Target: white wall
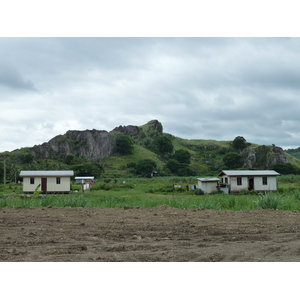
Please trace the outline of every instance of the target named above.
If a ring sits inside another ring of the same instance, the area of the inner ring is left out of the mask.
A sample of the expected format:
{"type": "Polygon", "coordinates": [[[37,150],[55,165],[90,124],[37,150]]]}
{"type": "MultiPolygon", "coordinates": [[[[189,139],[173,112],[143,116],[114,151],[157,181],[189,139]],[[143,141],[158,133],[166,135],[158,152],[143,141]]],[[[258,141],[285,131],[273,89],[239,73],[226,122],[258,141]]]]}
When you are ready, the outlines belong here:
{"type": "MultiPolygon", "coordinates": [[[[69,192],[70,190],[70,177],[59,177],[60,179],[60,184],[56,184],[56,178],[58,177],[44,177],[42,178],[47,178],[47,192],[69,192]]],[[[23,191],[26,192],[34,192],[37,186],[40,184],[38,191],[41,191],[41,177],[34,177],[34,184],[30,184],[30,177],[24,177],[23,180],[23,191]]]]}
{"type": "Polygon", "coordinates": [[[204,181],[206,182],[198,181],[198,188],[203,190],[206,193],[211,193],[212,191],[216,191],[217,182],[212,182],[204,181]]]}
{"type": "Polygon", "coordinates": [[[276,176],[270,176],[272,177],[267,177],[267,185],[263,185],[263,182],[262,177],[254,177],[254,186],[255,190],[260,191],[276,191],[277,189],[277,180],[276,176]]]}
{"type": "MultiPolygon", "coordinates": [[[[267,185],[263,185],[263,178],[262,176],[255,176],[254,179],[254,190],[259,191],[276,191],[277,189],[277,180],[276,176],[272,176],[268,177],[269,176],[263,176],[268,178],[267,179],[267,185]]],[[[229,177],[228,182],[231,186],[231,192],[237,192],[243,189],[248,189],[248,177],[241,177],[242,179],[242,185],[237,185],[237,177],[229,177]]]]}
{"type": "MultiPolygon", "coordinates": [[[[24,177],[23,180],[23,192],[34,192],[36,188],[40,183],[41,185],[41,178],[36,177],[34,180],[34,184],[30,184],[30,177],[24,177]]],[[[41,191],[41,187],[37,190],[40,191],[41,191]]]]}
{"type": "Polygon", "coordinates": [[[242,179],[242,185],[237,185],[237,178],[239,177],[229,177],[229,183],[231,186],[231,192],[237,192],[243,189],[248,189],[248,177],[241,177],[242,179]]]}

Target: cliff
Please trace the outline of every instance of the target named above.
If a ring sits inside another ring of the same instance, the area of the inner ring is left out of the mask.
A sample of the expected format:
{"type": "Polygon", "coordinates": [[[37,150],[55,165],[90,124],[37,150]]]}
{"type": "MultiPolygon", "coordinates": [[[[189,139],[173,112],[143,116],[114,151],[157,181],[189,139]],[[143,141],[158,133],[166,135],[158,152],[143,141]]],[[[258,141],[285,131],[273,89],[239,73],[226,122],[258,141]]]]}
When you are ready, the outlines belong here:
{"type": "Polygon", "coordinates": [[[102,130],[86,130],[82,131],[72,130],[67,131],[64,135],[59,135],[53,138],[49,141],[41,145],[37,145],[30,149],[30,152],[33,156],[35,160],[44,159],[58,159],[56,158],[64,159],[69,154],[73,154],[79,157],[84,156],[87,160],[98,161],[110,156],[116,152],[116,138],[118,133],[124,134],[132,137],[135,143],[145,145],[150,142],[149,139],[162,134],[163,130],[161,123],[156,120],[153,120],[141,127],[129,125],[130,126],[119,126],[109,132],[102,130]]]}

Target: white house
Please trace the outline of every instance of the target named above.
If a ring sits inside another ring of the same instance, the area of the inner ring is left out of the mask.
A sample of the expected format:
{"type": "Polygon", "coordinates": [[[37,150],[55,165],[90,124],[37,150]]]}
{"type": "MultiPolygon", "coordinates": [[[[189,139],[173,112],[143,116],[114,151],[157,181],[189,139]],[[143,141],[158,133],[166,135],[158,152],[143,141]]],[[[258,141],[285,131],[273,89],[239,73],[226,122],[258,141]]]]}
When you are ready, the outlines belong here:
{"type": "Polygon", "coordinates": [[[37,191],[43,191],[44,193],[48,192],[56,193],[54,192],[61,193],[66,193],[70,192],[71,185],[70,184],[70,178],[75,175],[73,171],[20,171],[20,177],[23,177],[23,192],[34,192],[37,188],[37,191]]]}
{"type": "Polygon", "coordinates": [[[280,174],[272,170],[244,170],[240,171],[240,170],[233,171],[227,170],[223,170],[217,175],[222,177],[221,187],[227,187],[229,190],[229,192],[238,192],[241,190],[246,190],[250,191],[253,190],[261,192],[277,191],[277,176],[280,176],[280,174]]]}
{"type": "Polygon", "coordinates": [[[198,188],[204,191],[204,193],[212,193],[213,191],[217,191],[218,182],[221,180],[218,178],[197,178],[198,184],[198,188]]]}

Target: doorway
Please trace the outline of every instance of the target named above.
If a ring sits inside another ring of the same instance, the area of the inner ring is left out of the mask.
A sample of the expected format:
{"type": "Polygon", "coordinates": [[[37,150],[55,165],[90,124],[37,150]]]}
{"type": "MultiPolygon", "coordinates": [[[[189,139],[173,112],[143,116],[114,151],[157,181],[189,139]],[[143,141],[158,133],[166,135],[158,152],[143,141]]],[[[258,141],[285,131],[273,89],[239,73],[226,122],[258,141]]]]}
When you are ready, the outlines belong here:
{"type": "Polygon", "coordinates": [[[46,193],[47,191],[47,178],[42,178],[41,181],[41,189],[43,193],[46,193]]]}
{"type": "Polygon", "coordinates": [[[248,178],[248,190],[250,191],[254,190],[254,178],[252,177],[253,178],[248,178]]]}

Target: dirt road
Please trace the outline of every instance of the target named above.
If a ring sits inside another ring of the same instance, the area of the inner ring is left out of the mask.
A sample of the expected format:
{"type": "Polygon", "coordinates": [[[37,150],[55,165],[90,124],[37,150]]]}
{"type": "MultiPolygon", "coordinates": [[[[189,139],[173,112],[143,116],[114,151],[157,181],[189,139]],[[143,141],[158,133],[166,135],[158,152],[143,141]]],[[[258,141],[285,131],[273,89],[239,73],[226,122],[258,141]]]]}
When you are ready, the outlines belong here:
{"type": "Polygon", "coordinates": [[[195,262],[270,261],[275,261],[293,262],[300,261],[300,212],[277,211],[271,210],[241,211],[189,210],[175,209],[163,206],[152,208],[134,208],[125,206],[124,208],[58,208],[54,207],[34,208],[0,209],[0,261],[21,261],[32,262],[36,261],[79,262],[116,262],[127,261],[149,262],[164,261],[183,262],[190,261],[195,262]]]}

